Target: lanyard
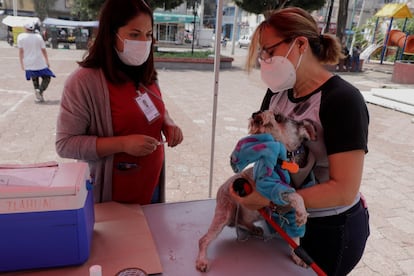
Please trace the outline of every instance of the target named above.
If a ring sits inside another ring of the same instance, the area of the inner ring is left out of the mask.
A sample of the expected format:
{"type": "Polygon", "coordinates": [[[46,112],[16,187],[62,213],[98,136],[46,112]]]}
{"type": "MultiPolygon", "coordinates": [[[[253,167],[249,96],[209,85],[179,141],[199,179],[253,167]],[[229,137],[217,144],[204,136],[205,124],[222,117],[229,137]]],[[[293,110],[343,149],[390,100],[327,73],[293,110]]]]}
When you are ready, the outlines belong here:
{"type": "Polygon", "coordinates": [[[140,97],[141,95],[142,97],[142,92],[138,89],[141,88],[146,92],[159,100],[163,103],[163,102],[162,98],[154,93],[145,86],[141,84],[139,84],[139,86],[137,90],[136,91],[140,97]]]}

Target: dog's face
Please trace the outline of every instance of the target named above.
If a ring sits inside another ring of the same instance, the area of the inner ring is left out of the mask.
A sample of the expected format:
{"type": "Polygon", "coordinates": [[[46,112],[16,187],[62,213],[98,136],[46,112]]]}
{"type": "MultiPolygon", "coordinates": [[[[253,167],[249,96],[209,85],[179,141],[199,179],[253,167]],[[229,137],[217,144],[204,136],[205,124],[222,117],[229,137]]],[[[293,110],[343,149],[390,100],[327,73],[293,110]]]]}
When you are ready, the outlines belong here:
{"type": "Polygon", "coordinates": [[[311,140],[316,140],[316,129],[312,121],[308,120],[298,121],[293,120],[286,117],[281,114],[275,114],[268,110],[253,113],[249,121],[249,134],[269,133],[273,136],[275,140],[279,141],[285,145],[286,149],[290,152],[294,152],[301,146],[304,141],[311,140]]]}

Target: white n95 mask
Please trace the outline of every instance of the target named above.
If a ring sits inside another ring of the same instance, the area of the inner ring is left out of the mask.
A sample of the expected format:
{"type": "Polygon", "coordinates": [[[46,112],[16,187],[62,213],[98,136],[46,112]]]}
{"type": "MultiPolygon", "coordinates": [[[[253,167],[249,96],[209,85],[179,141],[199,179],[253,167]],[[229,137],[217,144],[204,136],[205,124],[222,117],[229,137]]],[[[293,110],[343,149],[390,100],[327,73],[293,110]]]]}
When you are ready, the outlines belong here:
{"type": "Polygon", "coordinates": [[[296,81],[296,70],[299,66],[302,58],[302,54],[300,55],[296,69],[287,57],[289,55],[295,44],[295,40],[290,47],[285,57],[281,56],[274,56],[266,60],[259,60],[261,67],[261,78],[271,91],[275,92],[282,91],[289,89],[293,87],[296,81]]]}
{"type": "MultiPolygon", "coordinates": [[[[132,66],[139,66],[143,64],[148,58],[151,50],[152,41],[144,41],[123,39],[123,43],[124,45],[123,52],[119,52],[115,47],[115,49],[120,59],[124,64],[132,66]]],[[[117,33],[118,39],[122,40],[118,35],[117,33]]]]}

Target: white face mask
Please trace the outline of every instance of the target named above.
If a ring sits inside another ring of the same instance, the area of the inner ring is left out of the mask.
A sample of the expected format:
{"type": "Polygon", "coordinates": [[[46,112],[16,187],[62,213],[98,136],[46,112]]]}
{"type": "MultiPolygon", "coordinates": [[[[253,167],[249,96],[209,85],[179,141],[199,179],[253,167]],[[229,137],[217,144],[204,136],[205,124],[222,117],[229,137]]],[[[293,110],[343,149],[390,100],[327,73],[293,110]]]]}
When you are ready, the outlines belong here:
{"type": "MultiPolygon", "coordinates": [[[[151,50],[152,41],[139,41],[124,39],[123,42],[124,46],[123,48],[123,52],[119,52],[115,47],[115,49],[120,59],[124,64],[132,66],[139,66],[143,64],[147,60],[151,50]]],[[[122,40],[117,33],[118,38],[122,41],[122,40]]]]}
{"type": "Polygon", "coordinates": [[[265,61],[261,60],[259,61],[261,66],[261,77],[265,84],[274,92],[283,91],[289,89],[293,87],[296,81],[296,71],[300,64],[302,57],[302,53],[300,56],[296,68],[294,66],[287,58],[293,48],[295,44],[296,39],[290,47],[285,57],[281,56],[274,56],[269,59],[265,61]]]}

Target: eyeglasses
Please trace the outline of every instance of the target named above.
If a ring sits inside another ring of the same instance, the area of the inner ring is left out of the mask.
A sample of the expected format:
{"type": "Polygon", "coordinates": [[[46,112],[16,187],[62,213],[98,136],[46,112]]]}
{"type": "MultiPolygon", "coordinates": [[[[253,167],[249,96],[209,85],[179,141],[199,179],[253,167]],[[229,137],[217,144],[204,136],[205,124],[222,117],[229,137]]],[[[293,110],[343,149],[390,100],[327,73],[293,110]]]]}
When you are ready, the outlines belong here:
{"type": "Polygon", "coordinates": [[[267,63],[270,63],[271,59],[273,56],[273,54],[277,47],[286,42],[288,42],[292,40],[292,38],[287,38],[266,48],[261,48],[259,51],[259,59],[267,63]]]}

